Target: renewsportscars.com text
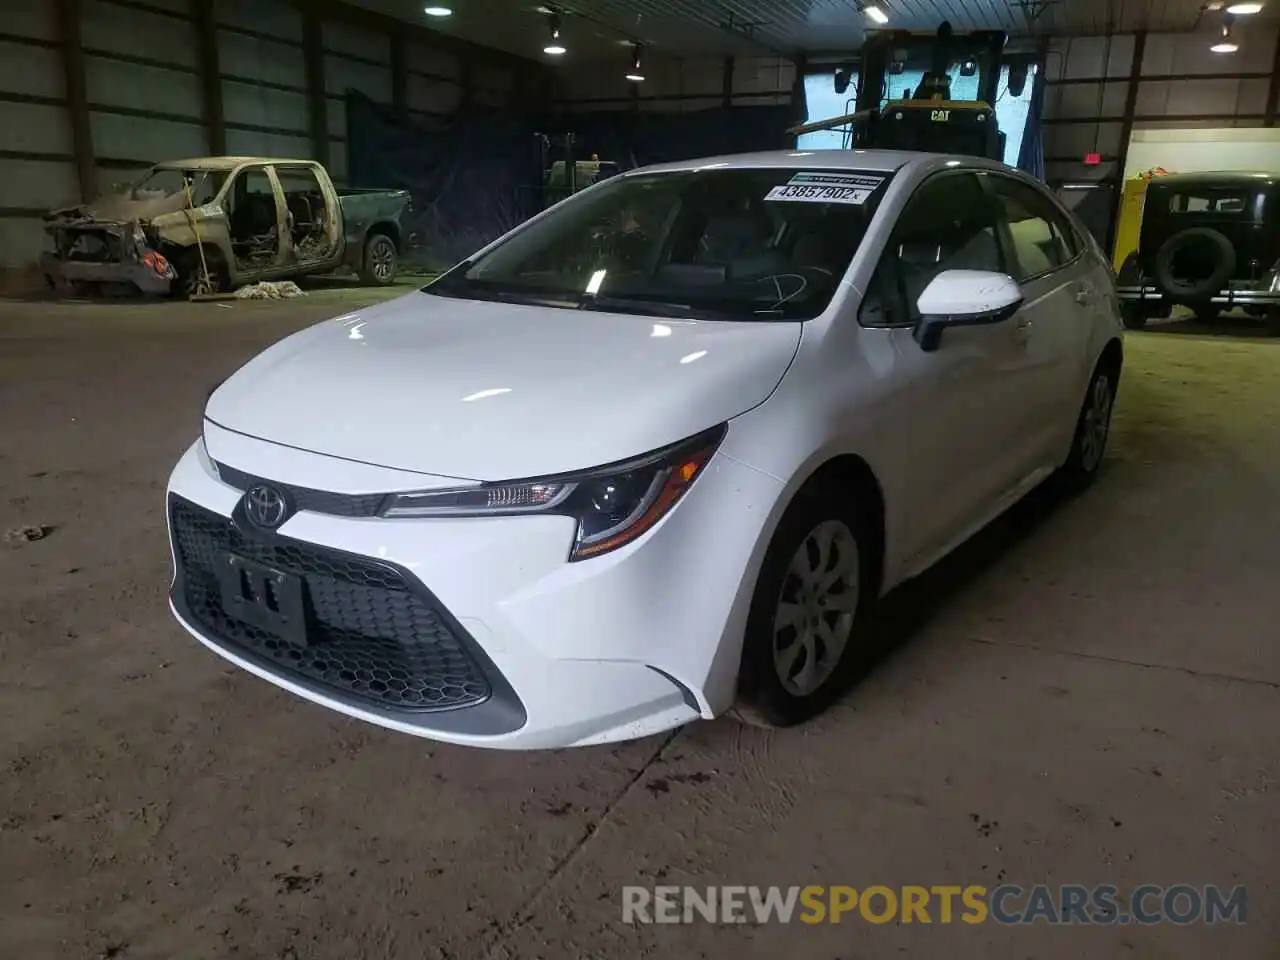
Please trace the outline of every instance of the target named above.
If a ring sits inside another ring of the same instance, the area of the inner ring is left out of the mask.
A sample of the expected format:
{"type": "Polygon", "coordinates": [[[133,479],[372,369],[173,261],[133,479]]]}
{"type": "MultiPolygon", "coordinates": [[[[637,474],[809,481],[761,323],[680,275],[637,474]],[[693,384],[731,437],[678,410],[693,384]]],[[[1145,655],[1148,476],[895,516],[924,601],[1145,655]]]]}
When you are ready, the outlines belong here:
{"type": "Polygon", "coordinates": [[[672,924],[701,922],[731,924],[805,923],[816,924],[844,922],[922,924],[1036,924],[1069,925],[1246,923],[1248,891],[1243,887],[1144,884],[1124,892],[1114,885],[1036,885],[1028,887],[1006,884],[990,889],[982,885],[882,886],[811,886],[771,887],[745,886],[694,887],[690,886],[623,887],[622,922],[672,924]]]}

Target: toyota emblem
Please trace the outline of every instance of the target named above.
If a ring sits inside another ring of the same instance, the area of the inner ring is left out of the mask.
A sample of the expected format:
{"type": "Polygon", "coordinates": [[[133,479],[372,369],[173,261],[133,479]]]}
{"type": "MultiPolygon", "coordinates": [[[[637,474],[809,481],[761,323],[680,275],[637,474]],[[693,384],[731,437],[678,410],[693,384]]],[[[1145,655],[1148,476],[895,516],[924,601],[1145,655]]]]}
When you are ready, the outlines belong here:
{"type": "Polygon", "coordinates": [[[268,529],[274,529],[284,522],[288,513],[288,503],[283,493],[276,488],[262,484],[250,488],[243,498],[245,514],[250,521],[257,526],[268,529]]]}

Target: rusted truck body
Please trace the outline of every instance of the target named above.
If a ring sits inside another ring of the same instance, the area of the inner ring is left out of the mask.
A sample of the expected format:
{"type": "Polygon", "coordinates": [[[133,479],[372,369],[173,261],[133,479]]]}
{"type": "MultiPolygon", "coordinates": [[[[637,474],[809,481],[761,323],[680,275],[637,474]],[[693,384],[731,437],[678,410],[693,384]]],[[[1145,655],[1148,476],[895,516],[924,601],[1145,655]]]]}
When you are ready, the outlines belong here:
{"type": "Polygon", "coordinates": [[[311,161],[252,157],[210,157],[158,163],[125,189],[85,205],[53,211],[45,218],[49,244],[39,263],[50,285],[128,284],[151,294],[213,292],[267,279],[282,279],[352,267],[367,284],[386,285],[395,280],[401,252],[411,240],[402,224],[411,206],[407,190],[339,190],[322,165],[311,161]]]}

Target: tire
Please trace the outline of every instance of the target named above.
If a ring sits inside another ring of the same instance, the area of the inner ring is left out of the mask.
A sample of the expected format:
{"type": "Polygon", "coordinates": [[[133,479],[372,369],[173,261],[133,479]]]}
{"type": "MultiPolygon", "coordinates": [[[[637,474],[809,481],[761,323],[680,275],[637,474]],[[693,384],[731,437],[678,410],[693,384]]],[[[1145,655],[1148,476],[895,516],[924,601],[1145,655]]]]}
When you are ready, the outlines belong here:
{"type": "Polygon", "coordinates": [[[1119,365],[1104,357],[1099,362],[1090,380],[1077,422],[1070,453],[1060,472],[1061,477],[1071,486],[1079,488],[1088,485],[1096,476],[1104,459],[1119,376],[1119,365]]]}
{"type": "Polygon", "coordinates": [[[363,284],[375,286],[387,286],[394,283],[398,270],[398,251],[394,240],[386,234],[376,233],[367,237],[359,274],[363,284]]]}
{"type": "Polygon", "coordinates": [[[168,256],[177,274],[170,287],[170,296],[179,299],[187,299],[198,293],[218,293],[224,291],[228,285],[227,273],[219,255],[211,249],[205,248],[203,265],[207,265],[208,275],[208,285],[203,284],[203,268],[200,250],[195,247],[186,247],[173,252],[168,256]]]}
{"type": "Polygon", "coordinates": [[[1142,329],[1147,325],[1148,316],[1142,304],[1134,302],[1121,303],[1121,318],[1126,329],[1142,329]]]}
{"type": "Polygon", "coordinates": [[[801,494],[784,515],[764,558],[749,612],[739,672],[737,701],[731,714],[745,723],[770,728],[794,726],[822,712],[841,692],[850,667],[856,666],[868,651],[859,647],[860,628],[874,595],[878,560],[871,552],[876,542],[869,521],[855,511],[838,510],[827,496],[801,494]],[[819,587],[826,580],[831,584],[824,590],[819,587]]]}
{"type": "Polygon", "coordinates": [[[1168,296],[1185,301],[1206,298],[1220,291],[1234,273],[1236,265],[1235,250],[1230,240],[1219,231],[1209,228],[1189,228],[1173,235],[1161,245],[1154,260],[1154,279],[1161,290],[1168,296]],[[1212,267],[1211,271],[1200,279],[1187,280],[1180,278],[1175,271],[1175,258],[1191,250],[1197,250],[1212,267]]]}

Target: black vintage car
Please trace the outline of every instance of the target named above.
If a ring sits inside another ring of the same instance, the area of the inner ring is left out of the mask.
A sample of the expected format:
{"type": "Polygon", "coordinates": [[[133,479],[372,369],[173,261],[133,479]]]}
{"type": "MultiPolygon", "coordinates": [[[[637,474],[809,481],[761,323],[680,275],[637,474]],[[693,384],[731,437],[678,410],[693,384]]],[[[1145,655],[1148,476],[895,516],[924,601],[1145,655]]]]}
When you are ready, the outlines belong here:
{"type": "Polygon", "coordinates": [[[1176,304],[1192,308],[1200,319],[1209,320],[1226,310],[1241,308],[1254,316],[1265,316],[1280,326],[1280,173],[1215,172],[1163,176],[1149,183],[1143,213],[1138,249],[1123,262],[1117,280],[1126,326],[1139,329],[1152,317],[1168,317],[1176,304]]]}

